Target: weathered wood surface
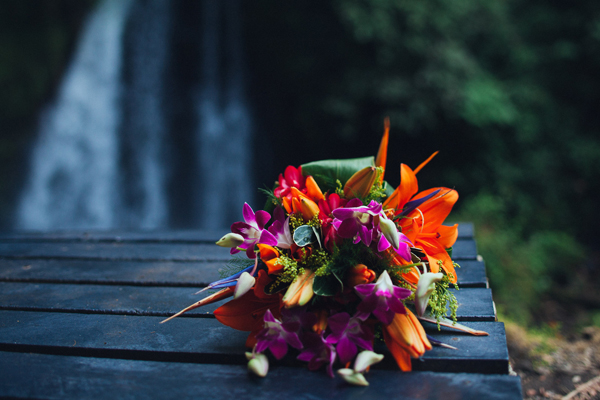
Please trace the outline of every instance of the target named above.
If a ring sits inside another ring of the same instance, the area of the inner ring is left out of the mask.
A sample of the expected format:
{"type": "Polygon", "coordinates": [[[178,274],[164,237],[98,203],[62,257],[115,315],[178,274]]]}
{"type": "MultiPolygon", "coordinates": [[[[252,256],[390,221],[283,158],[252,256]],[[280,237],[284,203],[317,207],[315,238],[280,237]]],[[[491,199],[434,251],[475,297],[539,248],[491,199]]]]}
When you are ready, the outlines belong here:
{"type": "MultiPolygon", "coordinates": [[[[167,317],[206,296],[208,291],[198,295],[190,288],[183,288],[159,286],[110,286],[87,284],[64,284],[46,283],[0,282],[0,309],[28,311],[57,311],[102,314],[160,316],[167,317]]],[[[495,316],[490,289],[477,288],[468,290],[452,290],[460,304],[457,314],[458,321],[495,321],[495,316]]],[[[186,313],[182,317],[202,316],[212,312],[227,300],[219,302],[186,313]]]]}
{"type": "Polygon", "coordinates": [[[406,375],[395,371],[376,370],[368,375],[370,386],[365,388],[351,387],[336,379],[331,379],[322,372],[301,371],[297,368],[273,365],[267,377],[260,379],[249,376],[244,366],[171,362],[163,362],[87,357],[10,353],[0,353],[0,368],[3,372],[3,378],[0,382],[0,392],[7,396],[17,397],[57,399],[76,399],[155,398],[176,399],[189,398],[230,399],[234,398],[268,400],[282,398],[305,399],[358,399],[365,400],[386,398],[403,399],[473,399],[506,400],[520,398],[521,390],[518,378],[506,375],[485,375],[461,373],[414,372],[406,375]],[[38,379],[29,379],[32,375],[38,379]]]}
{"type": "Polygon", "coordinates": [[[384,396],[403,398],[487,398],[510,399],[520,398],[520,379],[508,375],[508,356],[503,324],[495,321],[495,311],[482,260],[478,260],[471,225],[463,224],[453,257],[463,267],[458,271],[460,290],[454,292],[460,304],[458,318],[462,324],[491,333],[486,337],[476,337],[425,323],[427,332],[439,340],[457,347],[458,351],[437,347],[412,364],[415,372],[408,374],[399,373],[390,355],[369,374],[370,388],[350,388],[338,379],[330,379],[323,371],[311,373],[291,355],[273,364],[269,376],[262,380],[248,375],[245,368],[244,345],[247,334],[220,325],[211,313],[219,304],[196,310],[189,315],[161,325],[160,320],[205,296],[193,293],[220,277],[219,271],[229,257],[228,251],[210,244],[221,235],[213,232],[155,232],[29,233],[0,235],[0,371],[0,397],[58,398],[229,397],[241,395],[254,398],[281,396],[303,398],[372,398],[384,396]]]}

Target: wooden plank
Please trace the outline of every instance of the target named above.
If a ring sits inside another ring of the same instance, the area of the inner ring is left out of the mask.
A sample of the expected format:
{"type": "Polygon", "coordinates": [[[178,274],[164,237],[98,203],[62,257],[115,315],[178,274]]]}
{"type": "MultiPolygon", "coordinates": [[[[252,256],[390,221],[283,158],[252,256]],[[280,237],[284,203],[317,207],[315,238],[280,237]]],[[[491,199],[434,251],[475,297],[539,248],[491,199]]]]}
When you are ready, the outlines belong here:
{"type": "MultiPolygon", "coordinates": [[[[0,281],[9,282],[64,283],[87,283],[117,285],[159,286],[177,286],[197,288],[206,287],[209,283],[222,278],[220,271],[224,269],[227,263],[223,261],[212,262],[134,261],[90,260],[18,259],[0,259],[0,281]]],[[[460,288],[487,287],[487,280],[485,266],[482,261],[470,260],[463,260],[458,262],[461,267],[457,271],[460,288]]]]}
{"type": "MultiPolygon", "coordinates": [[[[231,258],[229,249],[220,247],[213,244],[136,243],[122,243],[118,242],[110,243],[89,243],[73,242],[69,243],[55,242],[28,242],[0,243],[0,257],[11,259],[30,259],[34,258],[51,259],[84,259],[117,260],[162,261],[226,261],[231,258]]],[[[477,253],[475,241],[471,239],[457,240],[453,248],[453,258],[457,260],[465,260],[476,259],[477,253]]]]}
{"type": "MultiPolygon", "coordinates": [[[[213,230],[167,230],[145,231],[123,231],[119,230],[109,231],[95,231],[62,231],[42,232],[30,231],[4,232],[0,233],[0,242],[50,241],[61,242],[121,242],[152,243],[213,243],[229,231],[217,232],[213,230]]],[[[473,223],[463,223],[459,222],[458,233],[458,239],[473,238],[473,223]]]]}
{"type": "MultiPolygon", "coordinates": [[[[246,362],[243,353],[247,333],[233,330],[210,318],[178,319],[159,325],[162,318],[151,317],[37,312],[0,311],[0,351],[28,352],[63,355],[86,356],[161,361],[242,364],[246,362]]],[[[475,329],[487,331],[490,335],[477,337],[444,328],[438,333],[436,326],[426,327],[436,339],[455,346],[460,350],[454,350],[437,347],[425,354],[421,360],[413,363],[414,369],[442,372],[462,372],[504,374],[508,373],[508,355],[504,325],[498,322],[465,322],[464,324],[475,329]]],[[[383,368],[397,368],[389,355],[382,363],[383,368]]],[[[287,358],[291,365],[298,365],[295,359],[287,358]]]]}
{"type": "Polygon", "coordinates": [[[312,373],[302,368],[282,367],[272,362],[268,377],[261,379],[248,375],[245,365],[227,365],[145,361],[14,353],[0,353],[0,397],[62,399],[74,399],[89,398],[114,400],[120,398],[170,398],[177,399],[193,397],[221,399],[238,398],[250,398],[258,400],[271,400],[277,398],[312,399],[357,399],[366,400],[388,398],[421,399],[465,399],[514,400],[522,398],[520,379],[513,376],[423,372],[403,373],[396,371],[372,370],[367,376],[371,386],[365,387],[352,387],[346,384],[338,377],[331,379],[322,371],[312,373]]]}
{"type": "Polygon", "coordinates": [[[113,231],[62,231],[40,232],[32,231],[10,232],[0,233],[0,242],[22,242],[33,241],[38,242],[42,241],[53,242],[121,242],[144,243],[200,243],[213,244],[228,231],[221,233],[211,230],[180,230],[148,231],[127,231],[115,230],[113,231]]]}
{"type": "MultiPolygon", "coordinates": [[[[200,295],[194,295],[195,291],[190,288],[156,287],[91,285],[87,284],[57,284],[0,282],[0,309],[9,310],[65,312],[128,315],[169,316],[206,296],[207,291],[200,295]]],[[[457,291],[452,290],[460,303],[456,317],[461,321],[495,321],[495,316],[490,289],[465,289],[457,291]]],[[[185,316],[206,316],[228,300],[224,300],[189,312],[185,316]]]]}

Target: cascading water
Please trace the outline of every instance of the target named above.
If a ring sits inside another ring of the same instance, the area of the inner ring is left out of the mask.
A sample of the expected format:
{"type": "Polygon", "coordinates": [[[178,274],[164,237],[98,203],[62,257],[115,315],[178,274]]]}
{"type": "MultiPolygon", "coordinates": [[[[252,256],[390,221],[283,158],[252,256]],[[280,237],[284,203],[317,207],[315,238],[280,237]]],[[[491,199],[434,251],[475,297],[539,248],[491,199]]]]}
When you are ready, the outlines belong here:
{"type": "Polygon", "coordinates": [[[223,226],[234,221],[234,217],[239,213],[239,207],[250,200],[251,175],[248,167],[251,161],[250,120],[243,96],[243,86],[241,50],[241,21],[239,3],[225,4],[219,0],[210,0],[203,3],[203,64],[201,84],[198,90],[198,112],[200,124],[197,135],[200,150],[199,171],[212,171],[201,175],[202,182],[198,187],[213,188],[200,194],[205,209],[200,220],[203,226],[223,226]],[[224,12],[227,6],[225,21],[225,46],[219,41],[219,14],[224,12]],[[219,50],[222,46],[228,49],[227,68],[219,68],[219,50]],[[222,80],[220,74],[225,71],[225,87],[220,88],[218,84],[222,80]]]}
{"type": "Polygon", "coordinates": [[[41,118],[38,144],[34,149],[29,180],[18,211],[18,227],[26,229],[79,228],[109,228],[115,225],[115,209],[118,202],[116,186],[118,175],[118,140],[117,133],[120,121],[119,96],[123,30],[131,2],[118,0],[103,2],[88,21],[73,61],[66,74],[55,104],[50,107],[41,118]]]}
{"type": "Polygon", "coordinates": [[[175,3],[162,0],[105,0],[98,6],[86,24],[72,63],[68,69],[55,101],[41,117],[38,141],[33,149],[30,172],[17,213],[17,229],[84,229],[198,227],[222,228],[238,218],[244,201],[251,202],[251,134],[249,113],[244,99],[243,64],[241,40],[241,14],[239,1],[206,0],[198,10],[198,37],[184,40],[197,44],[197,57],[188,56],[189,48],[174,49],[173,31],[181,24],[176,20],[188,3],[175,3]],[[177,60],[183,58],[199,72],[188,81],[174,75],[178,70],[177,60]],[[184,97],[192,103],[179,108],[190,110],[187,116],[171,109],[184,97]],[[179,119],[190,122],[186,125],[179,123],[179,119]],[[184,88],[177,93],[175,86],[184,88]]]}

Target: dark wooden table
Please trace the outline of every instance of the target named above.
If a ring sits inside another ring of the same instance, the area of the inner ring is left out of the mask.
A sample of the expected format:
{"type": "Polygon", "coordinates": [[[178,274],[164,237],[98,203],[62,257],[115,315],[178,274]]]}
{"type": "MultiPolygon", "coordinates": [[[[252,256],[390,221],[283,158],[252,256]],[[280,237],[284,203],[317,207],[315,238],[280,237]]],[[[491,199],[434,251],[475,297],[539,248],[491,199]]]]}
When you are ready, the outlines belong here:
{"type": "Polygon", "coordinates": [[[486,337],[475,337],[452,330],[425,326],[432,336],[456,347],[459,351],[436,347],[413,363],[414,373],[401,373],[389,355],[368,374],[369,388],[349,387],[338,377],[331,379],[322,371],[310,372],[292,356],[271,364],[269,375],[262,380],[248,374],[244,355],[246,334],[218,324],[211,313],[219,304],[200,308],[160,326],[160,321],[201,298],[193,293],[220,277],[218,271],[230,259],[228,250],[213,245],[223,232],[149,232],[13,233],[0,235],[0,396],[19,398],[212,398],[347,398],[381,398],[385,396],[409,399],[441,398],[448,399],[522,399],[520,379],[510,375],[504,326],[496,318],[491,291],[488,287],[484,263],[478,258],[471,224],[461,224],[453,258],[463,267],[458,271],[460,290],[455,292],[460,304],[458,316],[461,323],[491,333],[486,337]]]}

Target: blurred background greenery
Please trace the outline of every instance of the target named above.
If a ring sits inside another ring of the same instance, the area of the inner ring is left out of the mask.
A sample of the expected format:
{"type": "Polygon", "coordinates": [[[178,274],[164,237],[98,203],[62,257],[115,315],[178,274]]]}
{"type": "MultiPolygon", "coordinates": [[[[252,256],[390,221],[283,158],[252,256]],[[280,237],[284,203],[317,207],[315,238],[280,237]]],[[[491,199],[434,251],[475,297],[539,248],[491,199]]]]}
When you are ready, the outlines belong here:
{"type": "MultiPolygon", "coordinates": [[[[283,2],[261,0],[243,3],[245,49],[249,83],[248,91],[256,127],[257,175],[269,185],[284,167],[324,158],[351,158],[376,153],[385,115],[392,119],[387,181],[398,184],[400,162],[415,167],[435,150],[441,152],[419,175],[420,187],[455,186],[461,196],[452,219],[475,222],[479,251],[485,259],[495,299],[503,314],[523,324],[559,320],[572,324],[590,324],[600,309],[598,240],[600,176],[600,3],[593,0],[574,2],[530,0],[458,0],[355,0],[283,2]]],[[[37,115],[56,91],[85,17],[96,2],[76,0],[9,0],[0,2],[0,225],[9,230],[11,217],[26,171],[26,156],[36,133],[37,115]]]]}

